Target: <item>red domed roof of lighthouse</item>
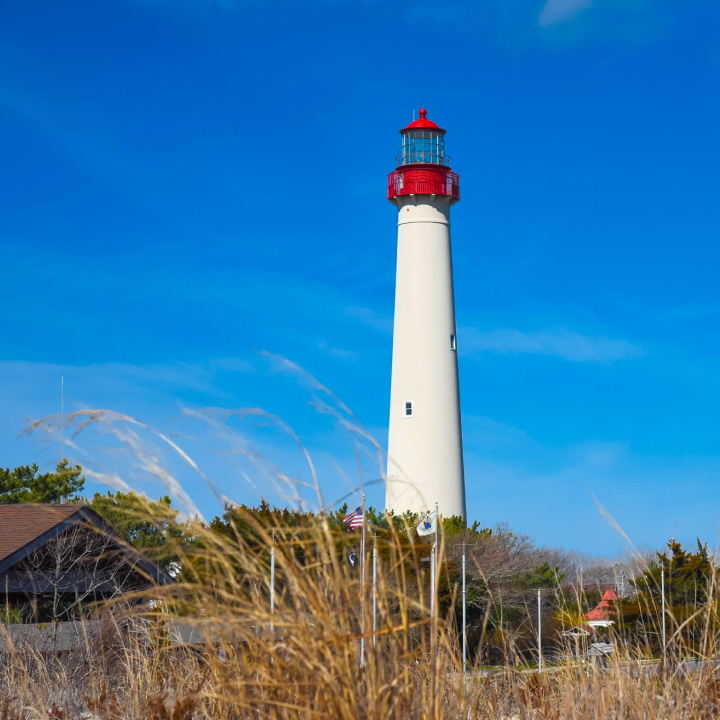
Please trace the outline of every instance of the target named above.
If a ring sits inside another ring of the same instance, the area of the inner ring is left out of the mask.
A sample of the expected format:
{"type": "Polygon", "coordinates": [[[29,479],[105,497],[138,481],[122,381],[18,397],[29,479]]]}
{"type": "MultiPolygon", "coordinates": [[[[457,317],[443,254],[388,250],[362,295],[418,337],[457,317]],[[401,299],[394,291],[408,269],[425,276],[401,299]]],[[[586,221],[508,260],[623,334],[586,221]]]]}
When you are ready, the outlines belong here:
{"type": "Polygon", "coordinates": [[[420,118],[412,122],[405,128],[400,131],[402,133],[412,130],[421,129],[431,129],[436,130],[440,133],[445,133],[446,131],[442,129],[435,123],[427,119],[427,111],[423,106],[419,112],[420,118]]]}

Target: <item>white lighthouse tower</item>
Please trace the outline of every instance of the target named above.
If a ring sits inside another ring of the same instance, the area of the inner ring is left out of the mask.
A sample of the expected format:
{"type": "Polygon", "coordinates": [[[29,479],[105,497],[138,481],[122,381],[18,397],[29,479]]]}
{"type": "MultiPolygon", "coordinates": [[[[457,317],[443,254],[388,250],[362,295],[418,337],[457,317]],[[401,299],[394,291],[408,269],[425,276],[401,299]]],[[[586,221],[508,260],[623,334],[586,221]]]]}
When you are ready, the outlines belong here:
{"type": "Polygon", "coordinates": [[[450,207],[459,200],[459,177],[450,168],[450,158],[445,154],[444,143],[445,131],[429,120],[423,107],[419,118],[401,130],[402,146],[395,171],[389,175],[388,199],[398,207],[398,242],[388,454],[386,510],[401,513],[407,510],[422,512],[438,506],[442,516],[466,516],[466,511],[457,354],[450,234],[450,207]]]}

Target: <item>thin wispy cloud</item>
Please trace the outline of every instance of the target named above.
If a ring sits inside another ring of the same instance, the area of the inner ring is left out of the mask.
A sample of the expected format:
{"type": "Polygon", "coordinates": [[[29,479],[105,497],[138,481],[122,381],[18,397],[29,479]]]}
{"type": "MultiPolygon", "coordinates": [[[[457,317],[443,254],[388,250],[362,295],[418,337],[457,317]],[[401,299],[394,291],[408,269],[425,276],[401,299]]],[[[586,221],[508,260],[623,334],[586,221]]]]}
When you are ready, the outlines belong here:
{"type": "MultiPolygon", "coordinates": [[[[482,34],[484,40],[517,50],[535,46],[539,42],[557,44],[557,34],[548,31],[557,27],[566,28],[570,34],[562,34],[562,44],[570,48],[577,42],[601,38],[630,43],[657,41],[669,32],[669,28],[655,8],[652,0],[532,0],[528,2],[507,2],[503,0],[490,0],[480,3],[469,0],[456,0],[451,5],[424,0],[404,4],[382,3],[378,0],[357,0],[354,4],[344,0],[318,0],[310,6],[297,0],[278,0],[289,11],[302,6],[310,13],[323,13],[327,7],[338,8],[344,5],[381,21],[396,21],[399,15],[406,24],[425,28],[428,24],[443,32],[482,34]],[[573,22],[591,8],[593,12],[591,22],[573,22]]],[[[267,0],[127,0],[156,11],[210,16],[227,13],[241,13],[251,8],[273,7],[267,0]]],[[[686,5],[700,6],[704,0],[686,0],[686,5]]]]}
{"type": "Polygon", "coordinates": [[[393,322],[392,318],[378,315],[373,311],[367,308],[356,306],[345,308],[345,314],[350,317],[356,318],[366,325],[385,334],[392,334],[393,328],[393,322]]]}
{"type": "Polygon", "coordinates": [[[538,16],[538,22],[541,27],[547,27],[574,19],[578,14],[592,6],[592,0],[547,0],[538,16]]]}
{"type": "Polygon", "coordinates": [[[506,354],[527,354],[555,356],[574,362],[592,362],[607,363],[639,357],[643,354],[642,348],[626,341],[613,339],[602,336],[586,336],[564,329],[543,330],[535,332],[523,332],[513,329],[501,329],[483,332],[470,328],[460,332],[461,351],[472,354],[486,352],[506,354]]]}
{"type": "Polygon", "coordinates": [[[147,365],[112,362],[75,365],[25,361],[0,361],[0,386],[5,387],[6,418],[13,414],[11,408],[27,408],[25,412],[20,412],[18,417],[48,414],[54,410],[59,392],[50,392],[49,387],[58,388],[61,376],[65,377],[65,396],[69,403],[74,402],[79,388],[83,388],[88,401],[94,403],[107,397],[108,393],[122,400],[139,396],[156,402],[160,398],[177,400],[175,395],[166,395],[179,391],[204,394],[222,400],[229,399],[219,385],[218,375],[255,374],[257,370],[251,361],[243,358],[212,358],[202,363],[181,362],[147,365]],[[43,399],[37,411],[33,403],[36,399],[43,399]]]}
{"type": "Polygon", "coordinates": [[[27,90],[20,91],[3,81],[0,85],[0,106],[21,120],[43,132],[49,138],[59,146],[65,148],[67,155],[75,161],[93,169],[112,179],[117,175],[126,175],[131,174],[135,177],[141,175],[139,169],[114,152],[110,152],[99,144],[87,139],[97,128],[85,128],[82,132],[77,129],[80,110],[67,100],[64,104],[50,102],[38,92],[34,95],[27,90]]]}
{"type": "Polygon", "coordinates": [[[233,11],[246,8],[257,3],[250,0],[132,0],[137,4],[152,8],[165,9],[173,11],[182,10],[195,10],[202,9],[228,11],[233,11]]]}
{"type": "Polygon", "coordinates": [[[330,344],[323,340],[319,340],[318,343],[318,348],[323,351],[332,356],[343,360],[354,361],[359,356],[356,352],[337,347],[330,344]]]}
{"type": "Polygon", "coordinates": [[[710,454],[688,458],[687,454],[667,452],[650,455],[636,448],[632,441],[620,438],[608,441],[591,439],[565,444],[548,443],[520,428],[489,418],[475,416],[463,417],[466,478],[475,478],[482,489],[481,513],[492,513],[491,517],[513,520],[518,510],[525,513],[523,529],[544,543],[549,536],[545,516],[560,516],[564,520],[552,531],[562,545],[587,551],[596,546],[600,538],[606,553],[611,548],[622,549],[628,538],[660,545],[671,535],[693,542],[696,536],[712,540],[717,534],[718,502],[708,502],[720,471],[720,456],[710,454]],[[678,499],[678,483],[689,490],[678,499]],[[648,488],[652,488],[652,498],[648,501],[648,488]],[[616,522],[609,522],[610,513],[616,522]]]}
{"type": "Polygon", "coordinates": [[[666,316],[671,319],[687,319],[702,318],[720,315],[720,305],[707,304],[705,305],[696,305],[679,307],[669,311],[666,316]]]}

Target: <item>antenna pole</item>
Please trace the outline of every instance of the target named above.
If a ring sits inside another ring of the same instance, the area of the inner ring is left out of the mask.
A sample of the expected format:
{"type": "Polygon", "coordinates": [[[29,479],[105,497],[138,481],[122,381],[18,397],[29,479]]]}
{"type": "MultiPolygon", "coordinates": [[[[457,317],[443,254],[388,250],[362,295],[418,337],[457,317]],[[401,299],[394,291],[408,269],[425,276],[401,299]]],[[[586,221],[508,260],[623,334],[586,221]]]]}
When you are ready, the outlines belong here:
{"type": "Polygon", "coordinates": [[[65,460],[64,445],[64,376],[61,376],[61,462],[65,460]]]}

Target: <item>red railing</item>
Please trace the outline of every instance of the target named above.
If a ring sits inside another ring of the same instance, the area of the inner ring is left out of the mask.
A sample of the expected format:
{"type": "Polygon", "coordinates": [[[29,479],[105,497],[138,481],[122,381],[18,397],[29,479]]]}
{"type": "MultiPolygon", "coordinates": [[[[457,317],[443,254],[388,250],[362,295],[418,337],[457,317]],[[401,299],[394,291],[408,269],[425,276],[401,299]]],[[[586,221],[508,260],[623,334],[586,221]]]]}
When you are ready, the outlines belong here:
{"type": "Polygon", "coordinates": [[[388,200],[398,196],[402,196],[418,194],[430,194],[453,197],[456,201],[460,199],[459,184],[459,176],[446,167],[440,166],[416,165],[400,167],[388,176],[388,200]]]}

